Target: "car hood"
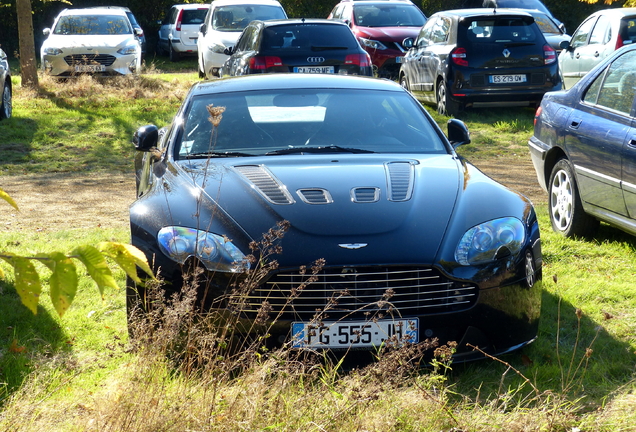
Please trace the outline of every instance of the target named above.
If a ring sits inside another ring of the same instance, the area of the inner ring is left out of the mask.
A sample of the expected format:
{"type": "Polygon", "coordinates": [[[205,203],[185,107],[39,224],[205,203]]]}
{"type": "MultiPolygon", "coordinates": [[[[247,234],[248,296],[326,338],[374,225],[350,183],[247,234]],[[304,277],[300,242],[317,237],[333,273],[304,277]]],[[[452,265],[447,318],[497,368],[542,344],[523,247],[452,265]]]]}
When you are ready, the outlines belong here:
{"type": "MultiPolygon", "coordinates": [[[[461,165],[452,155],[438,155],[422,158],[397,157],[348,155],[312,156],[261,157],[257,163],[241,161],[225,165],[219,176],[219,166],[214,164],[214,174],[194,176],[197,186],[204,189],[209,201],[217,203],[230,218],[252,239],[257,240],[278,221],[285,220],[290,222],[291,228],[285,237],[284,253],[304,263],[327,255],[337,261],[359,261],[368,263],[378,259],[387,260],[387,247],[392,250],[390,260],[400,262],[433,262],[445,234],[463,183],[461,165]],[[303,168],[299,168],[299,159],[307,160],[303,168]],[[352,249],[365,249],[352,256],[352,249]]],[[[197,168],[205,169],[205,162],[197,168]]]]}
{"type": "Polygon", "coordinates": [[[404,39],[408,37],[416,38],[422,27],[364,27],[362,28],[358,28],[358,37],[369,38],[380,40],[389,40],[397,42],[401,44],[404,39]]]}
{"type": "Polygon", "coordinates": [[[62,49],[65,54],[85,53],[87,49],[92,50],[106,49],[110,50],[123,48],[131,44],[135,44],[136,40],[133,34],[126,34],[122,35],[52,35],[47,38],[43,44],[43,48],[52,47],[62,49]]]}

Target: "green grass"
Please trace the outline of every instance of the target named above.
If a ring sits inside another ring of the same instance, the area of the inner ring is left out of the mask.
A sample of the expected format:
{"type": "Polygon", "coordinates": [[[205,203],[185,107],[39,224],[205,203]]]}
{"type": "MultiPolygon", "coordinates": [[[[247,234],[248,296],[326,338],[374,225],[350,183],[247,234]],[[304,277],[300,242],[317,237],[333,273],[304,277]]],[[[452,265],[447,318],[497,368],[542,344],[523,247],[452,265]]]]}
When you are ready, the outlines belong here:
{"type": "MultiPolygon", "coordinates": [[[[635,365],[636,361],[636,294],[633,281],[636,267],[636,239],[604,224],[594,239],[566,239],[552,232],[545,205],[536,207],[540,219],[544,264],[544,290],[539,337],[532,345],[499,359],[452,366],[450,371],[424,369],[415,373],[399,366],[400,361],[381,361],[376,369],[341,373],[327,362],[300,364],[290,360],[257,360],[242,374],[230,375],[204,368],[191,376],[168,356],[153,356],[151,350],[132,349],[127,334],[124,291],[107,291],[102,300],[93,282],[84,276],[74,303],[63,319],[57,316],[45,294],[35,317],[19,302],[8,266],[0,262],[7,276],[0,287],[0,430],[25,431],[80,431],[287,430],[486,431],[625,431],[634,430],[636,407],[635,365]]],[[[44,90],[38,95],[15,86],[14,118],[0,123],[0,174],[86,171],[131,172],[132,157],[131,135],[136,128],[147,123],[168,124],[196,74],[184,61],[185,72],[147,74],[137,79],[102,82],[84,81],[60,83],[44,81],[44,90]]],[[[526,155],[526,142],[532,131],[533,109],[468,111],[461,116],[471,130],[474,145],[462,147],[462,154],[477,163],[494,158],[526,155]]],[[[0,250],[22,254],[71,249],[78,244],[95,244],[103,240],[128,241],[127,230],[92,229],[36,232],[13,231],[8,227],[0,232],[0,250]]],[[[117,284],[124,287],[124,274],[116,271],[117,284]]],[[[447,118],[433,114],[442,127],[447,118]]]]}

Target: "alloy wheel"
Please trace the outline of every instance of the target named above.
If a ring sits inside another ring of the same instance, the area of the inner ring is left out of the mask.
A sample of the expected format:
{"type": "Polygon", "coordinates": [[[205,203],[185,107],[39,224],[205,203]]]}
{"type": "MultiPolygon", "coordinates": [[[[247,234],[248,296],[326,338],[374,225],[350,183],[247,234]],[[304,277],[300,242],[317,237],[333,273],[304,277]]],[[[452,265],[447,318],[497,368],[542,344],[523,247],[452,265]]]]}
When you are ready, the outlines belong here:
{"type": "Polygon", "coordinates": [[[560,170],[555,174],[550,192],[550,210],[553,222],[559,230],[565,230],[570,225],[572,218],[573,205],[574,199],[572,187],[572,181],[567,172],[563,170],[560,170]]]}

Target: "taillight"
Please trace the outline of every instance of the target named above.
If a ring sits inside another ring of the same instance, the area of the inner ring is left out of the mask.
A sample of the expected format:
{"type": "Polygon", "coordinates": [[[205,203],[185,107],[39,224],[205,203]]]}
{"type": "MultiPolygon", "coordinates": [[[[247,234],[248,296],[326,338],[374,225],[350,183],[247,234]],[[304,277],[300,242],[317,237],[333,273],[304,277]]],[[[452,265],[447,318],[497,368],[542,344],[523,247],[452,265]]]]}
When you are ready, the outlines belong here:
{"type": "Polygon", "coordinates": [[[366,54],[350,54],[346,56],[344,63],[348,65],[356,65],[362,67],[369,67],[371,64],[369,55],[365,53],[366,54]]]}
{"type": "Polygon", "coordinates": [[[557,59],[556,51],[548,44],[543,45],[544,55],[544,64],[549,64],[554,63],[557,59]]]}
{"type": "Polygon", "coordinates": [[[176,29],[177,31],[181,31],[182,19],[184,10],[182,8],[179,12],[176,23],[176,29]]]}
{"type": "Polygon", "coordinates": [[[468,66],[467,54],[466,49],[461,47],[456,47],[458,48],[453,49],[450,54],[453,62],[454,63],[460,66],[468,66]]]}
{"type": "Polygon", "coordinates": [[[536,127],[536,124],[542,112],[542,108],[543,107],[539,106],[536,111],[535,114],[534,119],[534,123],[533,123],[536,127]]]}
{"type": "Polygon", "coordinates": [[[618,49],[624,45],[624,40],[620,35],[619,33],[617,40],[615,49],[617,50],[618,49]]]}
{"type": "Polygon", "coordinates": [[[279,66],[283,65],[282,61],[279,57],[273,56],[259,56],[255,57],[251,57],[249,67],[254,70],[264,70],[272,67],[279,66]]]}

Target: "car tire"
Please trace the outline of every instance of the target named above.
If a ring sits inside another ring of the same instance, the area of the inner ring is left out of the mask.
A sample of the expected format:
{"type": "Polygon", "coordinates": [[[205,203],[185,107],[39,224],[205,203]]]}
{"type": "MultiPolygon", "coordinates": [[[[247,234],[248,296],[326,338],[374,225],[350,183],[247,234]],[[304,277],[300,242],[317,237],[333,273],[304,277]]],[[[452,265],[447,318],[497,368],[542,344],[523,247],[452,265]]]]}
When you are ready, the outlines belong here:
{"type": "Polygon", "coordinates": [[[400,79],[400,83],[401,87],[410,92],[410,87],[408,79],[406,76],[407,75],[402,75],[400,79]]]}
{"type": "Polygon", "coordinates": [[[169,59],[172,63],[173,62],[179,61],[180,57],[179,53],[175,51],[171,43],[169,46],[169,59]]]}
{"type": "Polygon", "coordinates": [[[436,94],[437,112],[442,115],[453,116],[457,115],[461,111],[461,107],[459,103],[452,101],[448,96],[448,90],[445,83],[442,79],[438,84],[436,94]]]}
{"type": "Polygon", "coordinates": [[[200,79],[206,79],[205,68],[204,65],[202,69],[201,65],[203,64],[203,61],[199,61],[201,62],[198,62],[198,75],[200,79]]]}
{"type": "Polygon", "coordinates": [[[586,213],[583,208],[574,173],[571,163],[566,159],[560,159],[551,171],[548,192],[548,202],[550,219],[554,231],[562,234],[567,237],[588,236],[594,233],[599,225],[599,221],[586,213]]]}
{"type": "Polygon", "coordinates": [[[0,102],[0,119],[10,118],[12,114],[12,96],[10,84],[6,82],[4,84],[0,102]]]}

